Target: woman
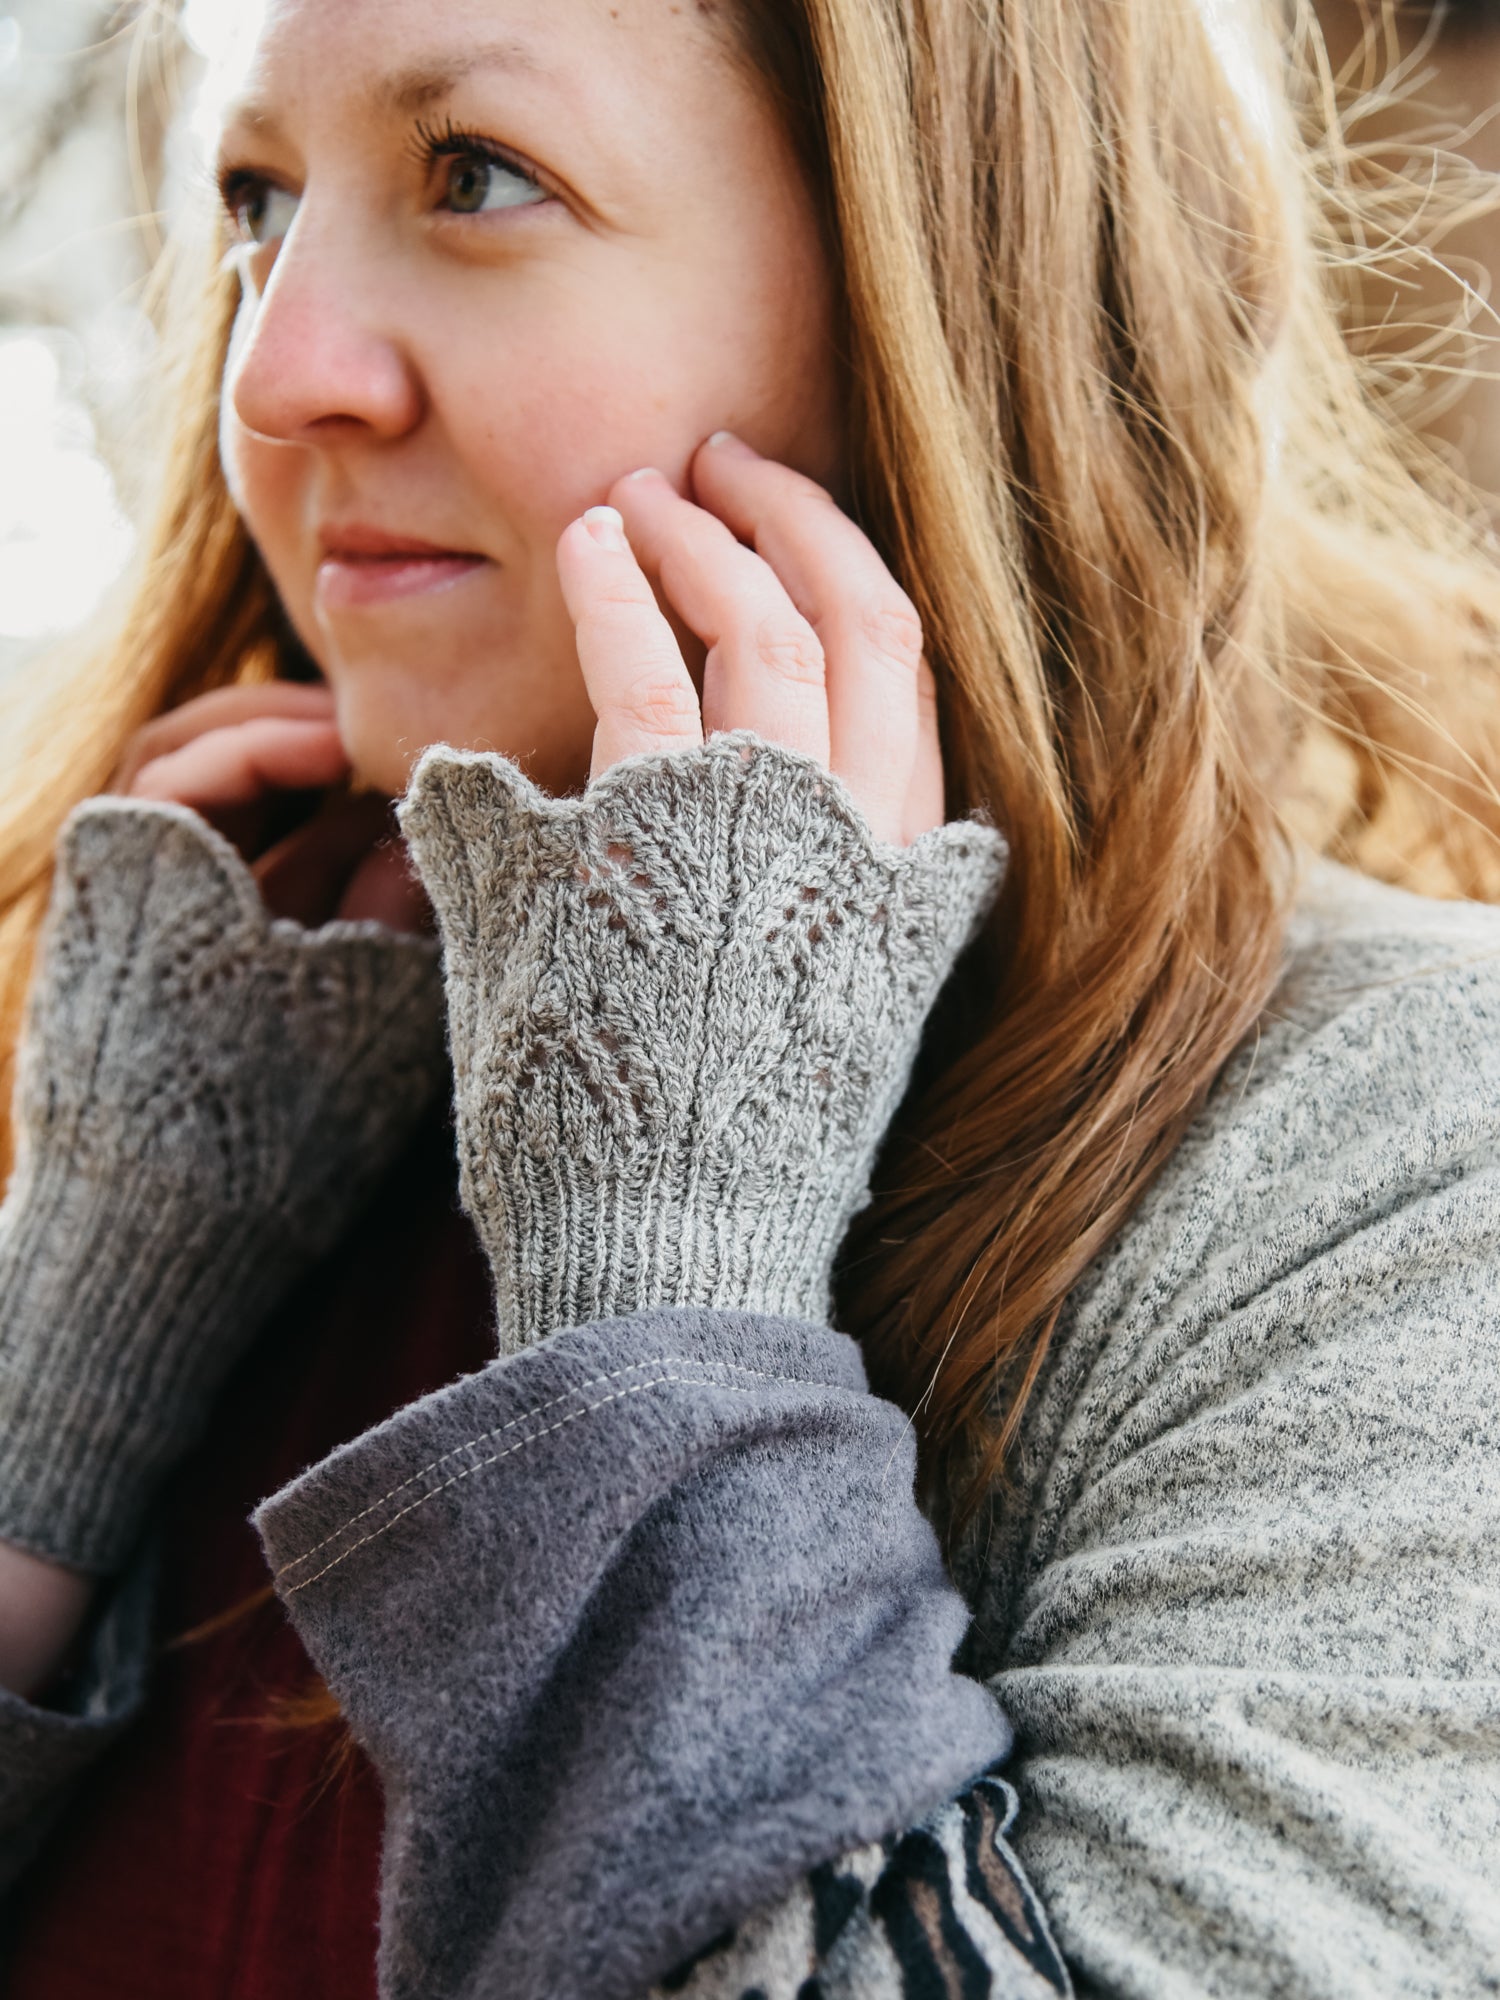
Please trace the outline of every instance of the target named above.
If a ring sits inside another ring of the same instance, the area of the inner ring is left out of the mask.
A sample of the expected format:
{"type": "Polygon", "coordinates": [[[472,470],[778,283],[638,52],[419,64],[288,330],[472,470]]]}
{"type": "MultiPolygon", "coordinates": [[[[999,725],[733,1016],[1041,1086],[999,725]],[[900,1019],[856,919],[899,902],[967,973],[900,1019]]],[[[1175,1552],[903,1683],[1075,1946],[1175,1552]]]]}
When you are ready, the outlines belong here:
{"type": "MultiPolygon", "coordinates": [[[[152,1636],[182,1632],[181,1570],[212,1571],[219,1613],[241,1595],[204,1518],[222,1456],[259,1467],[257,1527],[282,1606],[383,1788],[378,1977],[385,1994],[1473,1993],[1494,1982],[1497,1809],[1495,918],[1298,858],[1292,824],[1371,869],[1476,892],[1492,867],[1496,583],[1468,534],[1424,495],[1342,354],[1326,272],[1335,238],[1284,105],[1227,82],[1218,17],[1163,0],[608,6],[607,0],[277,0],[224,125],[219,178],[230,248],[181,387],[182,427],[147,576],[120,633],[56,711],[10,825],[11,945],[18,990],[51,895],[19,1062],[16,1170],[3,1215],[5,1812],[19,1993],[369,1991],[374,1859],[331,1813],[300,1841],[249,1818],[223,1710],[142,1695],[152,1636]],[[446,1017],[461,1191],[487,1284],[468,1300],[424,1111],[443,1091],[446,1017]],[[380,802],[397,797],[414,880],[380,802]]],[[[249,1627],[234,1618],[172,1652],[234,1670],[249,1627]]],[[[289,1643],[280,1625],[249,1676],[265,1717],[289,1643]]]]}

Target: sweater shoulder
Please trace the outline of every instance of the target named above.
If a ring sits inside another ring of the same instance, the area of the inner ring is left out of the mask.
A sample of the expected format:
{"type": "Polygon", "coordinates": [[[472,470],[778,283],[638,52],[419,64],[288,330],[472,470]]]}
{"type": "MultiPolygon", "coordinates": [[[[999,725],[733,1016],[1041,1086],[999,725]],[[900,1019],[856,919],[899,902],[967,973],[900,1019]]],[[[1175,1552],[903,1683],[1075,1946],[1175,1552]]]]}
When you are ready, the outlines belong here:
{"type": "Polygon", "coordinates": [[[1283,972],[1254,1030],[1227,1064],[1163,1174],[1113,1247],[1127,1256],[1132,1239],[1156,1245],[1164,1220],[1184,1191],[1214,1177],[1221,1230],[1232,1239],[1263,1226],[1268,1212],[1314,1200],[1334,1176],[1368,1191],[1381,1184],[1391,1192],[1439,1159],[1485,1151],[1500,1131],[1500,910],[1476,903],[1436,901],[1384,885],[1320,860],[1310,866],[1288,927],[1283,972]]]}
{"type": "MultiPolygon", "coordinates": [[[[1408,1057],[1444,1068],[1451,1053],[1440,1024],[1444,1013],[1484,1014],[1500,991],[1500,909],[1482,903],[1437,900],[1394,888],[1327,861],[1310,863],[1288,927],[1285,968],[1268,1011],[1268,1024],[1282,1020],[1306,1034],[1354,1016],[1376,1040],[1401,1039],[1408,1057]],[[1418,993],[1429,1004],[1424,1017],[1413,1018],[1400,1002],[1418,993]]],[[[1296,1054],[1297,1039],[1294,1034],[1286,1053],[1296,1054]]]]}
{"type": "Polygon", "coordinates": [[[1020,1429],[1000,1524],[963,1578],[969,1593],[989,1598],[991,1642],[1012,1622],[1024,1576],[1058,1550],[1081,1496],[1151,1440],[1166,1459],[1211,1431],[1219,1455],[1215,1480],[1250,1491],[1289,1471],[1285,1440],[1316,1397],[1320,1408],[1315,1473],[1324,1519],[1358,1511],[1372,1425],[1411,1444],[1412,1467],[1448,1459],[1457,1436],[1500,1450],[1500,1420],[1476,1391],[1500,1364],[1500,910],[1418,898],[1321,862],[1312,867],[1288,933],[1284,973],[1254,1032],[1242,1043],[1146,1196],[1069,1296],[1020,1429]],[[1418,1441],[1406,1417],[1414,1407],[1428,1413],[1431,1436],[1418,1441]],[[1258,1423],[1237,1426],[1229,1414],[1254,1408],[1258,1423]]]}

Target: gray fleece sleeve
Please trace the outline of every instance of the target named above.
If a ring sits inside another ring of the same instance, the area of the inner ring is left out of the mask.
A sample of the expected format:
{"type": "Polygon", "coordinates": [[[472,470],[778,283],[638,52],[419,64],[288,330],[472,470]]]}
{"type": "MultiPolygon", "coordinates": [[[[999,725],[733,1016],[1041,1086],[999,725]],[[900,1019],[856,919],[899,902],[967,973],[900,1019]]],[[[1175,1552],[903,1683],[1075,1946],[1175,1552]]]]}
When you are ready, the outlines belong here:
{"type": "Polygon", "coordinates": [[[380,1974],[385,1999],[631,2000],[722,1931],[779,1899],[816,1865],[912,1827],[1004,1756],[1010,1732],[989,1695],[950,1667],[968,1617],[913,1496],[914,1442],[902,1414],[868,1392],[855,1343],[825,1327],[769,1316],[675,1308],[560,1332],[412,1406],[276,1494],[256,1515],[280,1596],[381,1774],[387,1798],[380,1974]]]}

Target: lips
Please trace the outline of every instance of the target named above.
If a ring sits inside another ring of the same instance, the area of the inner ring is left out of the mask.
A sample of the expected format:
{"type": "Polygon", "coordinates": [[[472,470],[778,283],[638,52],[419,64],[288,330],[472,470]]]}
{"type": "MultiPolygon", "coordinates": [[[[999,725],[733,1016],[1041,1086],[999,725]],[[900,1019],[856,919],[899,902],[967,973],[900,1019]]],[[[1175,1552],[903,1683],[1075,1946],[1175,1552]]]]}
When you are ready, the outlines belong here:
{"type": "Polygon", "coordinates": [[[346,609],[426,595],[454,588],[489,566],[487,558],[473,551],[446,547],[415,537],[397,534],[363,523],[325,527],[320,536],[323,553],[317,576],[317,595],[326,609],[346,609]]]}

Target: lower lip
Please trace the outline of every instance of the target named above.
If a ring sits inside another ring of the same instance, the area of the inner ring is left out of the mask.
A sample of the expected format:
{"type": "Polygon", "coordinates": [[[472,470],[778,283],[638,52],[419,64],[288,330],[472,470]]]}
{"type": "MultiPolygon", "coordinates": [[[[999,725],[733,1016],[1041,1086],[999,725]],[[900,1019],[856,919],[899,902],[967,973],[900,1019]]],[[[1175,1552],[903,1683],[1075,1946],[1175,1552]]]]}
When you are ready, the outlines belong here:
{"type": "Polygon", "coordinates": [[[319,568],[317,580],[318,597],[326,607],[343,607],[386,603],[405,598],[430,595],[451,589],[489,566],[485,558],[468,556],[398,556],[386,558],[324,559],[319,568]]]}

